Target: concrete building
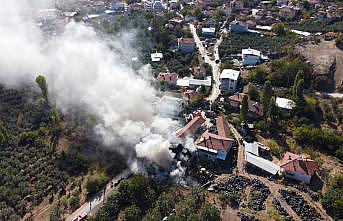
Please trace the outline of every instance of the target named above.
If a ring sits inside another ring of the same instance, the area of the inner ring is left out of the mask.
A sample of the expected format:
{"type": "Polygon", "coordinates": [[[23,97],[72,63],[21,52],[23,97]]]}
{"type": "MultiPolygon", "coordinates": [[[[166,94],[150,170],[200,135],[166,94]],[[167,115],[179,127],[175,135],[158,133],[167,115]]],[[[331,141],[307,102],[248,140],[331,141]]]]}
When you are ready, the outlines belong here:
{"type": "Polygon", "coordinates": [[[202,28],[202,36],[205,37],[215,37],[215,31],[216,31],[214,27],[209,27],[211,28],[202,28]]]}
{"type": "Polygon", "coordinates": [[[260,51],[249,48],[250,49],[242,49],[242,57],[243,65],[246,66],[255,66],[261,63],[262,62],[262,58],[261,60],[262,53],[260,51]]]}
{"type": "Polygon", "coordinates": [[[221,84],[220,85],[220,89],[223,91],[234,92],[236,89],[237,84],[240,72],[232,69],[224,69],[221,74],[220,77],[221,84]]]}
{"type": "Polygon", "coordinates": [[[212,80],[211,76],[207,76],[204,80],[189,78],[178,79],[177,82],[177,86],[184,87],[190,87],[205,86],[210,87],[212,82],[212,80]]]}

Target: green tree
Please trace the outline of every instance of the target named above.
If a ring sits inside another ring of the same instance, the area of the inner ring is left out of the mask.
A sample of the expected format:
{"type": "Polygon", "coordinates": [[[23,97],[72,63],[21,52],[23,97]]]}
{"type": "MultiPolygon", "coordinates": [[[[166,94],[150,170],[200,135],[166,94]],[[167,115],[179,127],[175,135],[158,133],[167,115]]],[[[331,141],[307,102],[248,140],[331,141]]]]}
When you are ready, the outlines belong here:
{"type": "Polygon", "coordinates": [[[250,99],[255,101],[258,100],[258,91],[256,86],[252,84],[249,85],[248,94],[250,99]]]}
{"type": "Polygon", "coordinates": [[[343,176],[341,175],[337,175],[330,180],[329,186],[327,191],[324,195],[322,201],[322,203],[324,207],[335,219],[335,220],[339,220],[343,219],[343,176]]]}
{"type": "Polygon", "coordinates": [[[282,22],[278,22],[280,23],[276,23],[273,27],[272,30],[276,35],[281,36],[285,35],[286,34],[286,30],[285,26],[282,22]]]}
{"type": "Polygon", "coordinates": [[[9,136],[6,128],[3,122],[0,119],[0,146],[7,144],[9,140],[9,136]]]}
{"type": "Polygon", "coordinates": [[[132,206],[127,207],[124,211],[125,220],[130,221],[137,221],[141,220],[141,212],[140,208],[135,205],[130,205],[132,206]]]}
{"type": "Polygon", "coordinates": [[[40,75],[39,74],[36,78],[36,82],[40,88],[43,96],[47,103],[48,103],[48,88],[46,80],[44,76],[40,75]]]}
{"type": "Polygon", "coordinates": [[[295,78],[294,81],[292,88],[292,94],[295,99],[296,97],[296,89],[298,84],[301,79],[304,79],[304,72],[301,70],[300,69],[297,73],[295,78]]]}
{"type": "Polygon", "coordinates": [[[52,147],[52,151],[55,152],[56,148],[58,145],[59,139],[62,134],[63,130],[63,128],[61,118],[59,113],[57,109],[56,108],[52,108],[51,113],[51,139],[50,146],[52,147]]]}
{"type": "Polygon", "coordinates": [[[261,105],[262,103],[263,114],[265,118],[266,120],[269,114],[270,106],[271,99],[273,95],[273,90],[270,81],[266,81],[262,89],[260,97],[261,105]]]}
{"type": "Polygon", "coordinates": [[[201,208],[200,212],[200,216],[201,220],[208,221],[217,221],[221,220],[220,215],[220,214],[219,210],[215,207],[208,203],[204,203],[206,204],[201,208]]]}
{"type": "Polygon", "coordinates": [[[243,97],[241,106],[240,111],[240,115],[242,120],[245,121],[246,121],[246,119],[248,112],[248,97],[247,95],[243,95],[245,96],[243,97]]]}
{"type": "Polygon", "coordinates": [[[304,102],[303,90],[304,88],[304,81],[302,78],[297,84],[295,90],[295,97],[298,108],[299,107],[303,106],[304,102]]]}

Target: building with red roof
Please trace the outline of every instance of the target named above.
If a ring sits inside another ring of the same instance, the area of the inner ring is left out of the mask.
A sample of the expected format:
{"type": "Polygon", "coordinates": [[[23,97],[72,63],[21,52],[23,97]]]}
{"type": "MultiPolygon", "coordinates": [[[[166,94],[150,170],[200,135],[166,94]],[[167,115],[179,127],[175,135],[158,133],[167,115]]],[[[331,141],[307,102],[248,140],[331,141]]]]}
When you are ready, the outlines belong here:
{"type": "Polygon", "coordinates": [[[317,166],[316,162],[304,156],[295,154],[290,152],[286,152],[283,157],[281,167],[280,165],[281,170],[286,177],[300,181],[309,184],[311,181],[312,176],[316,173],[317,166]]]}
{"type": "MultiPolygon", "coordinates": [[[[262,117],[263,115],[262,107],[261,107],[260,103],[249,99],[248,102],[248,117],[256,119],[262,117]]],[[[240,109],[240,108],[243,98],[246,94],[242,93],[237,93],[229,97],[229,102],[230,106],[234,109],[240,109]]]]}
{"type": "Polygon", "coordinates": [[[186,137],[187,136],[196,134],[196,133],[201,126],[202,126],[205,121],[205,120],[201,115],[201,113],[194,115],[192,119],[182,128],[177,131],[176,133],[177,137],[182,138],[186,137]]]}
{"type": "Polygon", "coordinates": [[[178,78],[178,74],[176,73],[164,72],[160,72],[156,78],[157,81],[164,82],[162,81],[167,82],[172,84],[176,84],[176,82],[178,78]]]}
{"type": "Polygon", "coordinates": [[[216,123],[218,134],[211,133],[207,131],[203,133],[200,139],[197,143],[198,156],[201,159],[213,161],[218,160],[216,159],[222,160],[226,160],[228,154],[230,150],[234,144],[234,139],[230,138],[229,137],[229,129],[227,121],[222,117],[221,116],[216,119],[216,123]]]}

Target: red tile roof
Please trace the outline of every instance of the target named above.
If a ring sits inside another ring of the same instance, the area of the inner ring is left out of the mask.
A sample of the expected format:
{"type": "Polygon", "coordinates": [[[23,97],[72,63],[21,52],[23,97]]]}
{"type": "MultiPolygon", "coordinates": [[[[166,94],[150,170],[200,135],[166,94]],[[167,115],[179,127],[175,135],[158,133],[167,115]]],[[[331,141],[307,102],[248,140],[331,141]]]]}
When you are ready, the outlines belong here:
{"type": "Polygon", "coordinates": [[[178,78],[178,74],[176,73],[162,72],[160,73],[159,73],[156,79],[159,81],[165,81],[171,83],[176,83],[176,82],[178,78]]]}
{"type": "Polygon", "coordinates": [[[200,142],[197,144],[200,146],[219,151],[229,151],[234,140],[230,138],[223,137],[215,134],[209,133],[207,130],[202,136],[200,142]]]}
{"type": "Polygon", "coordinates": [[[201,115],[197,115],[182,128],[176,132],[177,137],[186,137],[188,135],[192,135],[196,133],[196,132],[201,126],[205,121],[205,120],[201,115]]]}
{"type": "Polygon", "coordinates": [[[229,137],[230,131],[227,121],[223,118],[225,117],[219,116],[216,120],[216,124],[218,132],[218,135],[224,137],[229,137]]]}
{"type": "MultiPolygon", "coordinates": [[[[249,112],[253,113],[259,116],[263,116],[262,108],[259,102],[254,101],[252,100],[248,100],[248,104],[249,112]]],[[[243,99],[243,97],[247,94],[241,93],[237,93],[229,97],[229,101],[230,105],[234,107],[239,108],[243,99]]]]}
{"type": "Polygon", "coordinates": [[[286,152],[283,158],[282,163],[280,167],[284,169],[286,171],[291,171],[306,174],[311,176],[315,173],[317,166],[316,162],[310,159],[303,156],[298,155],[288,152],[286,152]]]}
{"type": "Polygon", "coordinates": [[[184,94],[188,99],[192,101],[199,97],[200,95],[199,93],[193,90],[186,90],[188,91],[184,92],[184,94]]]}

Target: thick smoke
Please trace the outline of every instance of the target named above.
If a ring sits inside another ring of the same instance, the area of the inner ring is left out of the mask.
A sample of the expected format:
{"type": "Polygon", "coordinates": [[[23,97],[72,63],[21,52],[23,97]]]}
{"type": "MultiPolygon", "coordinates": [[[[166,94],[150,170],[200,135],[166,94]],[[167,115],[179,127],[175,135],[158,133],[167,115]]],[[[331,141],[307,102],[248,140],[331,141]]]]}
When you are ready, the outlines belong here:
{"type": "Polygon", "coordinates": [[[155,111],[153,104],[156,99],[156,92],[147,80],[149,68],[145,67],[137,74],[128,63],[132,55],[138,53],[129,45],[134,39],[134,33],[126,33],[112,40],[100,38],[92,28],[80,23],[70,22],[64,28],[63,32],[47,40],[33,18],[37,8],[37,2],[33,5],[32,0],[3,0],[0,9],[0,50],[2,54],[0,58],[0,83],[12,86],[24,82],[33,81],[37,74],[43,74],[47,79],[54,102],[64,111],[76,105],[83,105],[86,111],[96,116],[100,123],[95,126],[94,130],[102,138],[105,145],[127,155],[133,161],[137,157],[146,159],[166,168],[172,161],[172,156],[169,151],[170,144],[167,138],[170,131],[170,126],[175,126],[175,122],[167,118],[160,117],[155,111]]]}

